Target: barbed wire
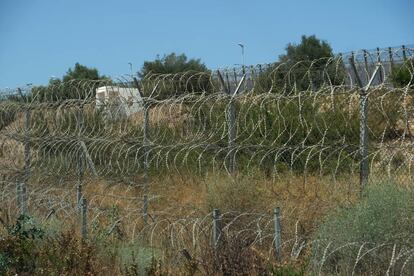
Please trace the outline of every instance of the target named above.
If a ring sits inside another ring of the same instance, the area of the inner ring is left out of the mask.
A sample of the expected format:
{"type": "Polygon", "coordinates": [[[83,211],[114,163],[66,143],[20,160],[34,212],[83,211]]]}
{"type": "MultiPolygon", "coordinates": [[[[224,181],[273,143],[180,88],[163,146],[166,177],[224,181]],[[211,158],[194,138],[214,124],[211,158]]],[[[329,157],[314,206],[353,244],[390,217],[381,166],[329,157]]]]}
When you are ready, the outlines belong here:
{"type": "MultiPolygon", "coordinates": [[[[1,131],[4,140],[3,151],[16,151],[16,143],[23,143],[27,134],[32,148],[33,159],[38,169],[44,167],[51,169],[50,164],[55,163],[53,169],[56,173],[69,172],[78,156],[86,149],[78,143],[83,142],[101,176],[118,170],[120,174],[137,172],[143,163],[144,148],[148,148],[150,155],[149,162],[152,167],[178,170],[182,167],[209,167],[213,169],[226,168],[230,150],[242,160],[247,170],[255,166],[271,168],[280,162],[290,169],[307,170],[309,162],[314,162],[313,170],[323,173],[326,162],[336,164],[337,168],[352,160],[357,160],[359,135],[358,116],[358,91],[341,87],[335,91],[304,91],[289,95],[269,93],[256,94],[248,93],[232,96],[222,93],[187,94],[170,99],[156,100],[144,98],[149,114],[149,146],[143,144],[143,109],[127,118],[120,110],[132,103],[121,102],[116,105],[102,105],[97,109],[93,100],[67,100],[57,103],[7,103],[2,106],[3,120],[14,120],[1,131]],[[230,123],[226,115],[231,104],[237,105],[237,116],[232,123],[237,130],[232,146],[228,145],[230,123]],[[22,117],[26,109],[30,110],[32,119],[28,135],[22,117]],[[81,122],[79,114],[84,117],[81,122]]],[[[411,109],[407,103],[412,101],[411,91],[404,88],[391,89],[379,87],[369,93],[372,118],[376,121],[371,124],[372,146],[372,155],[377,156],[386,149],[390,150],[403,144],[405,148],[411,148],[411,109]]]]}
{"type": "MultiPolygon", "coordinates": [[[[150,241],[168,242],[171,248],[192,250],[191,254],[200,256],[199,245],[208,243],[211,236],[211,214],[188,209],[187,216],[180,214],[176,217],[167,210],[154,210],[149,214],[145,207],[160,196],[151,192],[148,177],[168,173],[182,173],[199,174],[227,172],[232,175],[245,174],[259,170],[270,177],[280,179],[289,175],[301,175],[306,185],[308,176],[330,176],[333,181],[342,176],[356,183],[361,171],[361,146],[366,148],[370,180],[393,179],[407,183],[413,178],[414,143],[412,133],[414,97],[414,67],[411,48],[407,48],[401,63],[388,67],[381,58],[369,62],[375,69],[366,70],[366,62],[355,53],[347,66],[344,56],[308,61],[277,63],[264,68],[259,66],[250,69],[250,74],[245,68],[202,72],[186,72],[174,74],[150,74],[141,79],[125,78],[114,80],[74,80],[66,82],[55,82],[43,87],[34,87],[28,92],[4,98],[0,102],[0,173],[3,180],[1,198],[9,217],[23,207],[16,204],[16,183],[41,183],[50,176],[76,183],[78,193],[76,201],[72,190],[54,185],[30,185],[27,193],[23,185],[18,184],[18,204],[25,195],[29,200],[27,207],[34,213],[47,220],[53,215],[68,220],[79,214],[79,199],[88,193],[81,189],[87,178],[116,179],[135,184],[141,191],[140,195],[88,194],[91,225],[106,219],[105,229],[96,226],[95,232],[111,232],[120,221],[129,221],[132,238],[149,232],[150,241]],[[113,221],[105,200],[128,202],[113,221]],[[368,144],[361,144],[363,116],[365,120],[368,144]],[[144,220],[133,219],[141,212],[150,217],[144,220]],[[137,204],[144,194],[144,212],[137,204]],[[363,106],[369,106],[365,114],[363,106]]],[[[356,246],[360,249],[350,265],[354,271],[363,258],[371,257],[385,248],[392,248],[389,267],[398,267],[401,271],[412,262],[413,249],[408,247],[395,249],[396,245],[384,243],[367,246],[359,241],[346,244],[332,244],[328,241],[312,240],[298,232],[298,219],[286,214],[283,218],[296,235],[284,239],[283,249],[296,259],[308,247],[320,246],[322,252],[318,266],[320,274],[339,250],[356,246]]],[[[227,239],[241,238],[249,248],[255,248],[268,259],[274,242],[272,215],[267,212],[234,212],[222,214],[223,234],[227,239]]]]}
{"type": "MultiPolygon", "coordinates": [[[[241,251],[233,252],[232,246],[237,243],[243,251],[249,250],[267,262],[274,262],[274,245],[275,241],[274,218],[270,211],[253,211],[247,212],[227,211],[220,215],[220,247],[214,249],[212,238],[213,227],[212,213],[195,211],[189,212],[184,216],[165,211],[153,213],[153,219],[144,225],[138,215],[140,211],[134,202],[126,206],[111,219],[114,210],[91,196],[88,210],[91,235],[108,237],[115,234],[116,229],[123,232],[129,232],[132,237],[127,237],[133,240],[145,237],[149,240],[149,247],[156,249],[167,247],[173,263],[182,263],[183,251],[201,266],[218,254],[241,254],[241,251]]],[[[407,240],[405,244],[398,244],[385,241],[381,243],[373,243],[361,241],[352,241],[344,243],[321,239],[316,239],[301,229],[301,221],[290,214],[293,210],[286,209],[281,218],[283,225],[281,250],[285,259],[297,260],[304,257],[311,249],[317,255],[312,259],[317,262],[312,265],[314,273],[320,275],[332,272],[338,259],[346,257],[347,262],[342,261],[342,270],[357,274],[364,270],[382,272],[391,271],[399,275],[405,275],[413,270],[413,261],[414,249],[407,240]],[[378,267],[379,262],[382,267],[378,267]]],[[[43,223],[47,224],[56,219],[63,221],[68,226],[75,223],[77,215],[77,206],[73,202],[70,190],[43,185],[45,186],[30,190],[31,206],[31,212],[39,217],[43,223]]],[[[13,208],[13,201],[14,183],[3,183],[1,197],[3,207],[13,208]]],[[[2,213],[7,209],[1,208],[2,213]]]]}

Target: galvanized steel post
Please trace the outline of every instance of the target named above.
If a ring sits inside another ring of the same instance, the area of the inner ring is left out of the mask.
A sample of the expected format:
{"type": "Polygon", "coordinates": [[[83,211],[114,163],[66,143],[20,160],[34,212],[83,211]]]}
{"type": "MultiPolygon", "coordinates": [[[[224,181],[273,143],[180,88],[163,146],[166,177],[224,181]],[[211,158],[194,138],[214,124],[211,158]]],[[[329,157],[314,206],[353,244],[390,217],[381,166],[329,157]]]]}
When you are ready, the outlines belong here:
{"type": "Polygon", "coordinates": [[[392,48],[390,46],[388,49],[389,56],[390,66],[390,73],[392,74],[394,69],[394,65],[393,56],[392,48]]]}
{"type": "Polygon", "coordinates": [[[353,55],[350,59],[350,63],[354,72],[359,88],[359,99],[360,121],[360,143],[359,147],[360,157],[360,180],[361,192],[366,185],[368,181],[369,170],[368,155],[368,129],[367,125],[368,113],[368,102],[367,91],[365,90],[361,80],[358,74],[358,71],[356,67],[353,55]]]}
{"type": "Polygon", "coordinates": [[[360,117],[360,143],[359,147],[360,157],[360,178],[361,194],[368,182],[369,176],[368,141],[368,91],[377,73],[381,69],[381,64],[377,63],[376,67],[371,77],[366,86],[364,86],[359,76],[358,71],[355,64],[355,61],[352,56],[349,61],[355,74],[356,80],[360,89],[359,95],[360,97],[359,101],[360,117]]]}
{"type": "Polygon", "coordinates": [[[277,261],[281,261],[282,259],[282,249],[281,230],[281,215],[280,208],[278,207],[274,209],[274,240],[275,252],[275,256],[277,261]]]}
{"type": "Polygon", "coordinates": [[[83,126],[84,125],[83,118],[82,107],[79,107],[79,109],[77,112],[77,125],[79,149],[77,156],[77,172],[78,176],[76,189],[78,210],[81,212],[81,205],[83,185],[84,168],[83,163],[84,165],[84,157],[83,150],[81,144],[81,137],[83,126]]]}
{"type": "Polygon", "coordinates": [[[213,244],[214,248],[218,249],[220,242],[222,233],[221,222],[221,215],[219,209],[214,209],[213,212],[213,234],[212,232],[213,238],[213,244]]]}
{"type": "MultiPolygon", "coordinates": [[[[377,63],[380,64],[381,62],[380,54],[380,50],[377,46],[376,53],[377,51],[377,63]]],[[[380,77],[380,82],[383,83],[384,81],[383,71],[381,67],[380,70],[379,74],[380,72],[379,79],[380,77]]]]}
{"type": "Polygon", "coordinates": [[[23,179],[24,180],[19,183],[19,198],[20,196],[19,203],[20,213],[24,216],[27,212],[27,184],[30,177],[30,166],[31,162],[30,145],[30,136],[29,138],[30,132],[30,110],[28,107],[25,109],[24,138],[24,175],[23,179]]]}
{"type": "Polygon", "coordinates": [[[144,105],[143,103],[144,111],[143,133],[143,138],[144,158],[143,165],[144,173],[143,178],[144,176],[143,183],[143,209],[142,207],[143,217],[144,221],[147,222],[148,218],[148,178],[149,164],[148,165],[149,152],[149,106],[145,98],[144,100],[144,105]]]}
{"type": "Polygon", "coordinates": [[[81,233],[82,239],[86,240],[88,235],[87,222],[87,202],[85,197],[83,196],[81,200],[81,233]]]}
{"type": "Polygon", "coordinates": [[[405,45],[402,45],[403,60],[406,61],[407,60],[406,49],[405,45]]]}

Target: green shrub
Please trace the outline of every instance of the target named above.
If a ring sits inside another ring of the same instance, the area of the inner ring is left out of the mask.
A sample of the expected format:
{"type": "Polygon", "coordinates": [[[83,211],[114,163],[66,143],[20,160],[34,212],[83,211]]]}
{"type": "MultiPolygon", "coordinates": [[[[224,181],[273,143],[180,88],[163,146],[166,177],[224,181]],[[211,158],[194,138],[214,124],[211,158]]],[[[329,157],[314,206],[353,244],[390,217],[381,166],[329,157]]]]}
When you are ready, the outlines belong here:
{"type": "MultiPolygon", "coordinates": [[[[95,275],[97,270],[103,271],[110,268],[98,265],[97,250],[97,246],[88,241],[80,240],[73,231],[55,233],[54,235],[45,235],[50,231],[47,231],[35,221],[32,217],[21,215],[14,224],[9,225],[5,224],[7,233],[0,238],[0,275],[95,275]]],[[[110,261],[108,257],[105,261],[110,261]]]]}
{"type": "Polygon", "coordinates": [[[264,93],[268,92],[276,94],[288,94],[295,93],[298,91],[315,91],[328,86],[338,86],[345,83],[346,75],[344,64],[341,58],[337,58],[328,57],[315,60],[304,60],[298,61],[286,60],[283,62],[277,62],[270,65],[265,69],[260,71],[255,81],[255,92],[260,93],[264,93]]]}
{"type": "MultiPolygon", "coordinates": [[[[395,245],[395,255],[414,249],[414,231],[412,231],[412,224],[414,220],[414,190],[406,188],[402,188],[394,184],[379,184],[368,188],[361,200],[354,205],[341,208],[329,216],[316,232],[317,242],[314,249],[314,262],[318,268],[329,274],[340,273],[350,274],[354,268],[357,273],[375,272],[383,274],[388,270],[395,245]],[[355,264],[358,256],[362,258],[355,264]]],[[[394,255],[395,263],[391,270],[399,274],[409,255],[402,255],[400,259],[396,259],[394,255]]],[[[403,267],[405,272],[414,271],[414,264],[412,260],[403,267]]]]}
{"type": "MultiPolygon", "coordinates": [[[[236,161],[238,170],[249,170],[253,167],[266,172],[279,171],[288,169],[301,173],[305,171],[312,173],[330,174],[334,171],[348,172],[353,169],[354,164],[351,160],[359,145],[359,124],[358,109],[349,110],[346,96],[339,96],[335,98],[337,108],[331,108],[329,95],[323,95],[315,99],[306,97],[300,101],[296,98],[256,97],[249,95],[236,100],[236,113],[237,137],[235,143],[239,148],[237,152],[236,161]]],[[[228,146],[228,125],[225,114],[228,102],[228,98],[219,102],[205,102],[198,108],[192,108],[195,128],[205,133],[218,146],[223,148],[228,146]]],[[[218,160],[222,161],[228,151],[224,150],[221,155],[214,155],[218,160]]]]}
{"type": "Polygon", "coordinates": [[[13,272],[18,274],[23,273],[33,273],[36,267],[36,262],[33,255],[38,242],[44,238],[44,231],[36,225],[33,219],[24,215],[20,215],[15,224],[6,226],[8,234],[0,239],[0,274],[4,275],[13,272]]]}
{"type": "Polygon", "coordinates": [[[395,66],[391,75],[391,80],[392,84],[396,87],[404,87],[410,84],[413,85],[414,79],[413,80],[414,68],[414,59],[410,59],[403,64],[401,65],[395,66]]]}

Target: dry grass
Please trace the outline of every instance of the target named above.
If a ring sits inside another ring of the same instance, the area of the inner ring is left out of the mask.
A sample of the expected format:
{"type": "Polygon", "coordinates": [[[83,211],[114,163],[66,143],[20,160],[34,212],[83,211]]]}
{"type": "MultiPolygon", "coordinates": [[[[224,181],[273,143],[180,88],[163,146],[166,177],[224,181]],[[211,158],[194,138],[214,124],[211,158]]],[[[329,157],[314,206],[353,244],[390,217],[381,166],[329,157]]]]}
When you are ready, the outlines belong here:
{"type": "MultiPolygon", "coordinates": [[[[109,244],[115,255],[141,240],[151,238],[151,245],[144,242],[143,246],[149,246],[156,256],[163,261],[164,269],[172,275],[176,273],[184,273],[183,267],[173,267],[180,250],[165,241],[165,235],[171,224],[175,224],[179,219],[208,216],[213,208],[218,208],[223,212],[240,212],[265,214],[271,218],[274,207],[280,207],[282,211],[282,238],[290,242],[283,249],[284,260],[283,265],[302,267],[310,254],[310,247],[303,249],[297,258],[289,258],[293,241],[299,236],[302,241],[310,238],[325,215],[338,206],[350,204],[357,200],[359,194],[358,175],[337,176],[334,180],[331,176],[282,174],[271,178],[262,173],[242,174],[232,177],[225,173],[214,172],[201,176],[181,174],[150,176],[149,191],[150,199],[149,210],[151,223],[169,220],[163,224],[159,224],[157,231],[151,233],[142,216],[142,178],[139,174],[130,182],[85,176],[83,193],[88,200],[89,208],[88,218],[89,236],[92,242],[109,244]]],[[[44,175],[37,176],[34,170],[28,189],[29,193],[29,209],[31,214],[50,231],[58,233],[70,230],[76,239],[80,239],[80,230],[79,217],[76,205],[76,176],[63,179],[56,176],[45,177],[44,175]]],[[[5,181],[3,187],[3,200],[0,206],[1,211],[0,215],[4,221],[12,222],[17,213],[15,198],[15,183],[5,181]]],[[[273,261],[271,241],[267,240],[266,246],[256,245],[251,247],[245,252],[246,256],[254,256],[264,262],[269,262],[274,266],[281,266],[273,261]]],[[[125,260],[119,256],[113,260],[113,273],[120,274],[125,260]]],[[[191,255],[200,260],[212,257],[205,252],[189,248],[191,255]]],[[[227,258],[231,258],[235,245],[230,242],[227,258]]],[[[210,270],[209,264],[199,261],[198,267],[206,266],[204,271],[210,270]]],[[[208,239],[200,242],[199,246],[205,248],[209,246],[208,239]]],[[[240,227],[249,220],[240,220],[240,227]]],[[[181,245],[189,245],[183,241],[181,245]]],[[[96,262],[103,260],[98,258],[96,262]]]]}
{"type": "MultiPolygon", "coordinates": [[[[231,212],[242,212],[252,214],[234,224],[233,229],[242,229],[246,224],[254,230],[255,224],[251,225],[261,213],[269,223],[267,231],[272,231],[272,211],[276,206],[282,209],[282,239],[287,242],[282,249],[285,257],[283,263],[274,262],[271,239],[248,247],[244,253],[260,263],[267,263],[274,267],[287,266],[299,269],[304,266],[311,253],[311,247],[307,246],[300,251],[298,256],[291,257],[294,240],[306,241],[311,239],[316,228],[329,212],[339,206],[351,204],[357,200],[359,195],[358,177],[354,175],[345,175],[334,179],[330,176],[311,175],[303,176],[286,174],[271,178],[259,173],[248,175],[237,175],[233,178],[226,174],[211,173],[203,176],[176,174],[165,176],[150,176],[149,191],[150,198],[149,211],[151,218],[147,226],[142,217],[142,179],[138,175],[131,183],[88,176],[84,179],[84,194],[88,201],[89,207],[88,217],[89,239],[98,246],[97,253],[105,255],[108,248],[112,248],[114,273],[118,274],[123,273],[125,258],[119,256],[131,254],[133,248],[147,247],[162,263],[163,270],[173,275],[177,273],[187,273],[186,262],[182,260],[181,249],[186,248],[192,257],[197,260],[197,267],[205,272],[209,270],[214,262],[214,254],[201,248],[209,248],[209,234],[203,239],[199,239],[197,246],[191,248],[191,233],[198,224],[194,219],[206,217],[206,226],[211,222],[210,213],[212,208],[218,208],[226,215],[226,222],[233,220],[231,212]],[[175,235],[172,242],[169,232],[175,235]],[[176,235],[183,230],[182,237],[176,235]],[[177,267],[176,262],[184,265],[177,267]],[[102,250],[102,243],[107,245],[102,250]]],[[[79,216],[76,207],[76,177],[61,179],[55,176],[47,178],[32,177],[28,188],[30,213],[51,233],[70,232],[80,240],[80,229],[79,216]]],[[[1,211],[0,216],[5,221],[12,222],[17,213],[14,184],[10,182],[3,182],[3,200],[0,206],[1,211]]],[[[225,259],[230,261],[238,246],[232,242],[241,241],[239,236],[226,243],[225,259]]],[[[248,243],[253,237],[247,236],[241,240],[248,243]]],[[[99,255],[95,262],[103,260],[99,255]]],[[[234,263],[228,263],[228,267],[233,267],[234,263]]],[[[244,269],[249,269],[249,264],[244,269]]]]}
{"type": "MultiPolygon", "coordinates": [[[[305,185],[303,177],[287,175],[282,177],[278,180],[266,178],[262,175],[248,176],[238,176],[235,181],[226,174],[200,177],[177,175],[172,175],[168,177],[153,177],[149,185],[150,198],[149,213],[154,220],[168,218],[172,220],[192,216],[203,216],[209,213],[212,208],[219,208],[223,211],[270,213],[276,207],[281,207],[286,222],[284,230],[287,236],[293,236],[295,231],[295,225],[298,221],[305,234],[310,234],[320,219],[330,210],[339,205],[348,204],[357,199],[358,191],[358,186],[355,178],[345,178],[333,184],[330,178],[307,177],[305,185]]],[[[109,228],[113,222],[108,214],[116,209],[116,220],[120,220],[119,224],[125,233],[125,240],[134,240],[144,225],[141,210],[143,193],[139,181],[135,186],[122,183],[89,177],[84,180],[84,195],[89,200],[90,218],[109,228]]],[[[76,214],[75,193],[75,180],[67,180],[60,183],[55,178],[45,179],[39,183],[31,183],[29,189],[34,191],[31,195],[32,208],[38,210],[44,217],[48,211],[46,201],[52,202],[52,206],[57,210],[55,215],[62,219],[76,214]],[[66,206],[59,210],[59,204],[66,206]]],[[[76,216],[70,224],[77,224],[76,216]]]]}

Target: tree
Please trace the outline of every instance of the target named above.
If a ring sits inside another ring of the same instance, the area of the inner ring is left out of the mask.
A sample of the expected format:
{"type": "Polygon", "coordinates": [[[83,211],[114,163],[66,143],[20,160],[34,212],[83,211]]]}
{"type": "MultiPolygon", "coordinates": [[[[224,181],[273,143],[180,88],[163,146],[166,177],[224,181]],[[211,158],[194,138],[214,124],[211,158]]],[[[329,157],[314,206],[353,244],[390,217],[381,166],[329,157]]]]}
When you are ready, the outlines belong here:
{"type": "Polygon", "coordinates": [[[318,39],[315,35],[307,36],[303,35],[301,38],[301,43],[297,45],[290,43],[286,46],[285,51],[286,49],[286,54],[280,55],[278,59],[282,62],[288,62],[311,61],[322,58],[330,58],[334,56],[332,49],[328,42],[318,39]]]}
{"type": "Polygon", "coordinates": [[[32,89],[32,98],[38,101],[51,101],[73,99],[83,99],[95,96],[95,89],[101,85],[99,81],[106,82],[110,82],[110,79],[104,75],[100,75],[96,68],[90,68],[79,63],[76,63],[73,69],[69,68],[65,75],[61,79],[57,78],[51,78],[47,86],[37,86],[32,89]]]}
{"type": "Polygon", "coordinates": [[[335,57],[331,47],[328,42],[318,39],[315,35],[307,36],[303,35],[299,45],[289,43],[286,47],[286,54],[280,56],[279,58],[280,62],[286,63],[290,70],[289,74],[285,77],[292,83],[292,82],[296,84],[297,89],[306,90],[314,90],[318,89],[325,84],[328,85],[337,85],[343,83],[345,75],[344,72],[344,66],[342,60],[335,57]]]}
{"type": "Polygon", "coordinates": [[[261,78],[260,88],[264,90],[275,89],[279,93],[282,91],[289,93],[296,90],[316,90],[325,85],[338,85],[343,83],[345,75],[343,62],[338,58],[334,56],[332,49],[328,42],[320,40],[314,35],[308,36],[302,35],[300,44],[294,44],[290,43],[285,47],[286,53],[279,56],[279,61],[275,63],[266,70],[261,78]]]}
{"type": "MultiPolygon", "coordinates": [[[[175,53],[170,53],[172,54],[165,55],[161,58],[157,57],[154,61],[145,61],[142,68],[139,73],[142,80],[146,79],[146,81],[154,81],[154,75],[165,74],[174,74],[174,76],[168,77],[164,76],[158,79],[155,77],[156,81],[161,80],[163,82],[153,96],[159,99],[164,99],[188,93],[206,92],[211,91],[210,72],[204,63],[202,63],[200,59],[188,59],[185,54],[176,55],[175,53]],[[178,78],[175,76],[180,75],[178,78]]],[[[155,84],[151,82],[150,86],[154,86],[155,84]]]]}
{"type": "Polygon", "coordinates": [[[64,76],[63,77],[63,81],[78,80],[94,80],[107,79],[107,77],[102,75],[103,76],[101,76],[96,68],[89,68],[86,66],[76,63],[74,67],[74,69],[70,68],[68,70],[64,76]]]}
{"type": "Polygon", "coordinates": [[[169,53],[171,54],[165,55],[161,58],[159,56],[153,61],[145,61],[139,75],[143,77],[150,73],[155,74],[160,74],[179,73],[188,71],[203,72],[207,72],[208,70],[204,63],[202,63],[200,59],[188,59],[185,54],[176,55],[175,53],[169,53]]]}
{"type": "Polygon", "coordinates": [[[396,87],[405,87],[409,85],[413,85],[414,81],[414,57],[413,59],[409,59],[402,64],[394,67],[391,76],[391,80],[392,84],[396,87]]]}

